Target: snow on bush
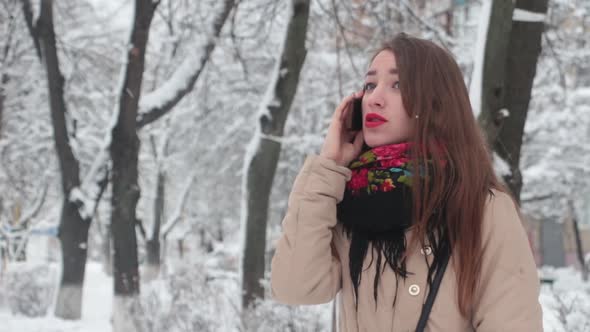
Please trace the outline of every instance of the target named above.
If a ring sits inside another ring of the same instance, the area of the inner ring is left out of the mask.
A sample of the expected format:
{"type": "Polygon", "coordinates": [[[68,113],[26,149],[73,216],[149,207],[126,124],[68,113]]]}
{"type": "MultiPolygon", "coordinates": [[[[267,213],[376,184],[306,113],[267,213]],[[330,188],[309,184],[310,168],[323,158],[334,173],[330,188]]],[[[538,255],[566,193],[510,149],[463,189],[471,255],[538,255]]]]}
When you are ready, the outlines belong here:
{"type": "Polygon", "coordinates": [[[206,302],[211,295],[209,290],[202,283],[199,276],[186,269],[177,275],[169,276],[168,280],[155,281],[145,287],[137,304],[132,309],[132,313],[141,331],[151,332],[162,331],[214,331],[215,323],[214,316],[210,311],[211,307],[206,302]]]}
{"type": "Polygon", "coordinates": [[[543,309],[544,332],[585,332],[590,331],[590,282],[584,282],[580,276],[580,272],[572,268],[564,268],[556,269],[544,267],[541,272],[546,276],[552,277],[555,281],[552,286],[544,285],[541,291],[540,299],[543,309]]]}
{"type": "MultiPolygon", "coordinates": [[[[147,332],[165,331],[169,332],[200,331],[223,331],[227,322],[221,319],[225,304],[223,291],[208,279],[204,268],[197,266],[180,266],[162,279],[158,279],[142,285],[142,291],[140,297],[129,309],[139,330],[147,332]]],[[[232,316],[237,316],[234,311],[232,316]]]]}
{"type": "Polygon", "coordinates": [[[266,273],[265,278],[262,282],[266,295],[265,299],[256,301],[252,307],[245,310],[241,313],[240,331],[249,331],[272,332],[277,331],[300,332],[331,331],[332,314],[333,304],[293,306],[281,304],[271,298],[270,281],[270,273],[266,273]]]}
{"type": "MultiPolygon", "coordinates": [[[[297,332],[330,331],[332,308],[331,304],[314,306],[286,306],[269,299],[258,301],[255,307],[242,312],[240,304],[241,285],[236,266],[225,264],[233,253],[220,251],[218,256],[205,256],[197,255],[188,262],[168,262],[166,271],[161,278],[143,284],[138,300],[128,308],[129,312],[139,330],[143,332],[165,331],[170,332],[200,331],[205,332],[245,332],[249,331],[266,332],[284,331],[297,332]]],[[[268,277],[263,283],[268,295],[268,277]]]]}
{"type": "Polygon", "coordinates": [[[3,277],[0,281],[0,297],[6,298],[6,303],[13,314],[18,314],[30,317],[45,316],[52,301],[56,283],[57,274],[56,267],[52,265],[32,265],[29,263],[10,263],[3,277]]]}
{"type": "Polygon", "coordinates": [[[259,301],[253,310],[246,310],[242,317],[242,331],[250,331],[271,332],[278,331],[301,332],[318,332],[331,330],[331,305],[303,306],[291,306],[279,304],[276,302],[268,299],[263,301],[259,301]]]}

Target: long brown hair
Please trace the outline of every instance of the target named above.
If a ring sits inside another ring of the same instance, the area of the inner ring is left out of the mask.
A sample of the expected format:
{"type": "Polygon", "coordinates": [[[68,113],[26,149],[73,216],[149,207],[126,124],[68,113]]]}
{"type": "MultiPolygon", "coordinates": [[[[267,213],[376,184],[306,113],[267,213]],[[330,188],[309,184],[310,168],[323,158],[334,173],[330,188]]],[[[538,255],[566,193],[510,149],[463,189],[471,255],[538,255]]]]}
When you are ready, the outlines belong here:
{"type": "Polygon", "coordinates": [[[414,245],[430,237],[429,232],[438,226],[431,223],[438,223],[444,226],[452,253],[453,263],[457,272],[458,298],[460,312],[465,317],[469,317],[475,301],[475,294],[481,272],[482,240],[482,222],[485,204],[492,189],[505,190],[495,175],[486,141],[474,117],[460,68],[450,53],[430,41],[412,37],[402,33],[383,46],[379,51],[388,50],[394,53],[398,67],[403,104],[409,116],[416,119],[413,137],[414,147],[412,154],[415,169],[430,169],[429,175],[413,186],[414,208],[414,245]],[[442,218],[434,218],[442,209],[444,213],[442,218]]]}

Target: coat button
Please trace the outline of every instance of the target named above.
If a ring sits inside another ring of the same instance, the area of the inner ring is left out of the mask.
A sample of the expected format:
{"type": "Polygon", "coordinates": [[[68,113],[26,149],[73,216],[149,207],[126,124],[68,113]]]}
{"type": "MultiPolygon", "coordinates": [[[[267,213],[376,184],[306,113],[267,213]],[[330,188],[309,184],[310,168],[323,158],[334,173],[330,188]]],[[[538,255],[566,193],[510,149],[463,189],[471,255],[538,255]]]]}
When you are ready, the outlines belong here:
{"type": "Polygon", "coordinates": [[[422,255],[431,255],[432,253],[432,248],[429,246],[425,246],[420,250],[422,255]]]}
{"type": "Polygon", "coordinates": [[[420,287],[418,285],[414,284],[413,284],[409,287],[409,291],[410,295],[415,296],[417,296],[420,292],[420,287]]]}

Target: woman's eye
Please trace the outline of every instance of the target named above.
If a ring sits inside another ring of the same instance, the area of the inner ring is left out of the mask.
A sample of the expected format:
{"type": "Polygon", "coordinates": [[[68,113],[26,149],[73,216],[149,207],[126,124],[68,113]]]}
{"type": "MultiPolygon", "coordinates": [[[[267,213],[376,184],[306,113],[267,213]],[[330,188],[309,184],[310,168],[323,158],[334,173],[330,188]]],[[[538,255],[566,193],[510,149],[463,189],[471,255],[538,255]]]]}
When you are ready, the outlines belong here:
{"type": "Polygon", "coordinates": [[[399,81],[396,81],[395,83],[394,81],[393,88],[398,89],[400,88],[399,81]]]}
{"type": "Polygon", "coordinates": [[[365,91],[374,89],[375,88],[375,84],[373,83],[365,83],[364,88],[365,91]]]}

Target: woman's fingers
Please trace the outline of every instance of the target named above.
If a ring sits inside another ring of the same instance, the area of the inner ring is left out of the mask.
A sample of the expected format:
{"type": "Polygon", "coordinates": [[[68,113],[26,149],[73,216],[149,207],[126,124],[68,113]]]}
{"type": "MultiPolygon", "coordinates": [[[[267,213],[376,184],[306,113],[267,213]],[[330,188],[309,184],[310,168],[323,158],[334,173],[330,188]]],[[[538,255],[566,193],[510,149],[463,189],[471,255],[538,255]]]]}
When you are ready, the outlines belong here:
{"type": "Polygon", "coordinates": [[[364,141],[363,132],[361,131],[359,131],[356,135],[353,142],[354,150],[357,153],[361,151],[363,146],[364,141]]]}
{"type": "Polygon", "coordinates": [[[349,130],[346,125],[346,121],[353,110],[353,102],[354,98],[361,98],[364,92],[360,92],[356,92],[344,98],[333,114],[332,120],[328,129],[328,132],[321,150],[320,154],[328,158],[335,160],[337,163],[347,165],[348,159],[352,159],[357,156],[344,156],[360,152],[363,143],[362,134],[349,130]]]}

